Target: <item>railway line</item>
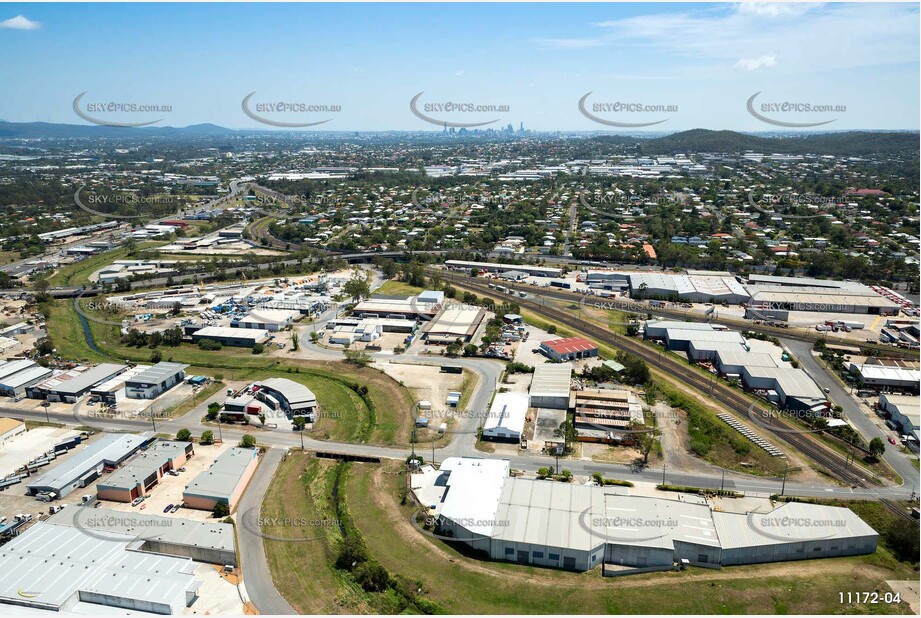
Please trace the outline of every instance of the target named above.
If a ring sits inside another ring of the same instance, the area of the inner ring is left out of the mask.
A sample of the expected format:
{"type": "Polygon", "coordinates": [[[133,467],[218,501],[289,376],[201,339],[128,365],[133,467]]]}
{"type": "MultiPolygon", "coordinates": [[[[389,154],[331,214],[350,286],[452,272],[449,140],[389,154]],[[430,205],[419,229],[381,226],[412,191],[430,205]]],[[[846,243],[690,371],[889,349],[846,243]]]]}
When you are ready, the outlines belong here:
{"type": "MultiPolygon", "coordinates": [[[[655,351],[629,337],[617,334],[564,311],[530,300],[516,297],[515,301],[518,305],[614,347],[638,356],[651,365],[666,371],[700,392],[705,393],[744,420],[748,420],[753,402],[737,391],[717,381],[702,375],[688,366],[664,354],[655,351]]],[[[882,480],[875,475],[865,474],[845,456],[817,442],[807,434],[797,433],[794,426],[784,421],[774,422],[775,417],[769,417],[771,422],[759,422],[760,426],[770,432],[774,438],[807,457],[822,467],[833,477],[853,487],[871,488],[882,484],[882,480]]],[[[442,273],[443,277],[458,287],[496,297],[502,296],[486,286],[455,275],[442,273]]],[[[887,509],[907,519],[913,519],[904,509],[893,501],[879,500],[887,509]]]]}

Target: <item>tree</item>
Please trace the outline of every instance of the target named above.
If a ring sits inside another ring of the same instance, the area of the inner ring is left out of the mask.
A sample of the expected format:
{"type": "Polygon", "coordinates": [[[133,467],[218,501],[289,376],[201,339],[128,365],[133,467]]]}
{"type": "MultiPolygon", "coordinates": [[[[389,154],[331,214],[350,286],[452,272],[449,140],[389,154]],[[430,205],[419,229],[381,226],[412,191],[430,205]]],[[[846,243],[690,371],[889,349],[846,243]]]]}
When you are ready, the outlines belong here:
{"type": "Polygon", "coordinates": [[[162,361],[162,354],[160,350],[155,350],[151,353],[150,358],[150,362],[153,363],[158,363],[162,361]]]}
{"type": "Polygon", "coordinates": [[[561,480],[568,482],[572,480],[573,476],[573,475],[571,471],[567,469],[563,469],[559,475],[561,480]]]}
{"type": "Polygon", "coordinates": [[[182,428],[176,432],[176,441],[191,442],[191,431],[186,428],[182,428]]]}
{"type": "Polygon", "coordinates": [[[633,422],[630,427],[640,431],[634,434],[637,447],[640,452],[643,456],[643,462],[648,464],[648,459],[651,452],[656,449],[659,441],[657,432],[653,431],[646,431],[638,430],[643,426],[633,422]]]}
{"type": "Polygon", "coordinates": [[[306,419],[302,416],[295,416],[292,421],[293,429],[296,431],[300,431],[304,429],[306,424],[306,419]]]}
{"type": "Polygon", "coordinates": [[[208,338],[204,338],[199,340],[198,345],[201,350],[208,351],[216,351],[222,349],[222,344],[219,342],[208,338]]]}
{"type": "Polygon", "coordinates": [[[463,351],[463,355],[468,357],[472,356],[476,356],[478,352],[477,346],[471,343],[469,343],[464,346],[463,351]]]}
{"type": "Polygon", "coordinates": [[[257,343],[253,346],[252,350],[252,354],[260,354],[264,351],[265,347],[263,343],[257,343]]]}
{"type": "Polygon", "coordinates": [[[880,437],[874,437],[869,444],[869,450],[870,454],[873,458],[878,459],[885,452],[886,448],[885,444],[880,437]]]}
{"type": "Polygon", "coordinates": [[[212,402],[208,405],[206,419],[212,421],[216,419],[221,408],[221,404],[217,402],[212,402]]]}
{"type": "Polygon", "coordinates": [[[224,502],[218,501],[213,508],[212,512],[212,516],[216,518],[221,518],[226,517],[230,515],[230,510],[228,504],[224,502]]]}
{"type": "Polygon", "coordinates": [[[43,337],[35,342],[34,345],[37,354],[41,356],[49,355],[53,353],[55,349],[55,347],[52,341],[49,337],[43,337]]]}
{"type": "Polygon", "coordinates": [[[363,367],[370,363],[372,359],[369,354],[359,350],[344,350],[344,354],[347,362],[363,367]]]}
{"type": "Polygon", "coordinates": [[[446,346],[446,352],[449,357],[456,357],[461,350],[461,345],[456,341],[451,343],[446,346]]]}
{"type": "Polygon", "coordinates": [[[370,296],[370,287],[366,278],[356,273],[354,277],[345,283],[343,287],[343,292],[351,298],[360,300],[369,296],[370,296]]]}
{"type": "Polygon", "coordinates": [[[563,439],[565,448],[569,448],[571,443],[575,442],[577,434],[574,424],[568,418],[560,424],[558,428],[554,430],[553,435],[555,437],[563,439]]]}
{"type": "Polygon", "coordinates": [[[210,430],[205,430],[202,434],[200,440],[200,444],[205,445],[209,445],[213,444],[214,440],[214,433],[210,430]]]}
{"type": "Polygon", "coordinates": [[[239,442],[239,446],[243,448],[251,448],[255,447],[257,442],[255,437],[250,434],[244,434],[239,442]]]}
{"type": "Polygon", "coordinates": [[[291,341],[292,351],[298,351],[299,349],[299,339],[297,334],[296,333],[292,333],[291,337],[291,341]]]}
{"type": "Polygon", "coordinates": [[[32,285],[35,295],[34,299],[36,303],[41,303],[46,302],[52,298],[48,292],[50,285],[46,278],[39,278],[32,281],[32,285]]]}
{"type": "Polygon", "coordinates": [[[557,330],[557,326],[552,324],[547,327],[546,332],[551,335],[556,334],[557,330]]]}

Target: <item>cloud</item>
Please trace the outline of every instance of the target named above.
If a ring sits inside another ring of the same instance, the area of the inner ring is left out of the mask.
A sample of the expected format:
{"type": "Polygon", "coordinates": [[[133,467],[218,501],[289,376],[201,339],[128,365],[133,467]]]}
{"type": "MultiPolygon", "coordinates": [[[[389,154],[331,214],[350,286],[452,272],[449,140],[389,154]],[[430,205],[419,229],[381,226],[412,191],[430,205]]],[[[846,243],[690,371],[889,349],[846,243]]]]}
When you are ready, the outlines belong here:
{"type": "Polygon", "coordinates": [[[741,59],[735,64],[735,68],[749,71],[756,70],[760,68],[773,67],[776,65],[776,58],[775,54],[767,54],[754,58],[745,58],[741,59]]]}
{"type": "Polygon", "coordinates": [[[763,17],[774,17],[797,16],[805,14],[815,9],[822,8],[823,4],[816,3],[794,2],[743,2],[736,5],[736,10],[739,14],[763,17]]]}
{"type": "Polygon", "coordinates": [[[30,20],[23,15],[19,15],[1,22],[0,23],[0,28],[23,30],[36,30],[41,28],[41,23],[39,22],[30,20]]]}

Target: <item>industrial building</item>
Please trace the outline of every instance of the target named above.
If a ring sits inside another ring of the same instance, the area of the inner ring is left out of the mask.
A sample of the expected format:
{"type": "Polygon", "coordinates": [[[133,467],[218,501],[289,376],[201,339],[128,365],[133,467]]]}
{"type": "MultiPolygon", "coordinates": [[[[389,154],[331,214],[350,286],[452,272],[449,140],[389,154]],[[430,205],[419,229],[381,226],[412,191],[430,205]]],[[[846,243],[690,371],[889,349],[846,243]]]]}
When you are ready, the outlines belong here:
{"type": "Polygon", "coordinates": [[[890,424],[904,436],[911,436],[914,440],[914,444],[918,444],[919,423],[921,423],[921,398],[914,396],[895,395],[883,392],[879,397],[878,405],[880,410],[889,415],[890,424]]]}
{"type": "Polygon", "coordinates": [[[34,496],[44,492],[55,498],[63,498],[76,489],[87,486],[100,476],[103,470],[107,468],[114,469],[134,454],[152,442],[156,438],[151,431],[141,435],[125,434],[104,434],[62,463],[55,466],[42,476],[27,485],[27,494],[34,496]]]}
{"type": "Polygon", "coordinates": [[[20,435],[26,432],[26,427],[25,422],[15,419],[0,417],[0,447],[13,440],[20,435]]]}
{"type": "Polygon", "coordinates": [[[219,456],[209,468],[196,476],[183,492],[183,503],[185,507],[212,511],[217,503],[225,503],[232,512],[258,464],[258,451],[254,449],[236,447],[227,450],[219,456]]]}
{"type": "Polygon", "coordinates": [[[488,440],[519,442],[522,436],[527,415],[529,399],[527,395],[522,393],[502,392],[495,395],[493,402],[482,426],[482,438],[488,440]]]}
{"type": "Polygon", "coordinates": [[[778,561],[869,554],[875,552],[879,534],[848,509],[790,502],[766,513],[734,513],[712,509],[705,497],[680,493],[668,498],[633,496],[623,488],[591,486],[509,477],[509,461],[451,457],[445,460],[438,471],[428,470],[414,475],[411,483],[418,500],[435,510],[438,532],[464,543],[492,559],[582,572],[601,565],[604,576],[673,569],[682,564],[709,566],[752,564],[778,561]],[[781,524],[790,520],[810,523],[799,527],[781,524]]]}
{"type": "Polygon", "coordinates": [[[562,268],[533,266],[528,264],[513,264],[515,265],[486,262],[481,262],[457,260],[446,260],[445,265],[448,269],[469,271],[474,268],[482,271],[493,272],[503,272],[513,269],[524,272],[531,276],[548,277],[562,277],[562,268]]]}
{"type": "Polygon", "coordinates": [[[617,432],[645,425],[642,407],[631,391],[617,390],[589,389],[571,392],[568,410],[573,414],[573,420],[579,441],[611,443],[623,443],[630,435],[617,432]]]}
{"type": "Polygon", "coordinates": [[[751,296],[749,306],[759,312],[771,310],[818,311],[825,313],[849,313],[879,315],[899,315],[900,308],[898,304],[880,294],[868,286],[857,282],[827,280],[796,277],[781,277],[765,275],[750,275],[746,287],[751,296]]]}
{"type": "Polygon", "coordinates": [[[643,272],[641,273],[629,273],[630,294],[631,298],[640,298],[670,300],[679,300],[698,303],[723,303],[739,305],[749,301],[751,295],[733,276],[718,276],[674,275],[662,273],[643,272]]]}
{"type": "Polygon", "coordinates": [[[261,308],[252,310],[246,316],[241,319],[231,322],[231,327],[238,328],[261,330],[272,332],[277,332],[291,326],[295,321],[301,317],[300,311],[281,309],[269,309],[261,308]]]}
{"type": "Polygon", "coordinates": [[[572,365],[568,363],[552,364],[537,365],[534,370],[529,392],[529,407],[536,408],[547,408],[561,410],[568,410],[572,372],[572,365]]]}
{"type": "Polygon", "coordinates": [[[459,340],[466,343],[471,340],[485,317],[485,311],[479,308],[456,305],[451,305],[443,308],[433,320],[427,323],[423,329],[423,337],[427,342],[449,344],[459,340]]]}
{"type": "Polygon", "coordinates": [[[48,400],[54,402],[75,403],[85,395],[90,392],[93,387],[109,380],[127,370],[129,366],[122,364],[102,363],[67,380],[62,381],[58,385],[48,389],[45,395],[48,400]]]}
{"type": "Polygon", "coordinates": [[[256,344],[269,342],[269,332],[265,330],[233,328],[212,326],[196,329],[191,334],[191,338],[194,344],[203,339],[207,339],[215,341],[219,343],[223,346],[236,347],[254,347],[256,344]]]}
{"type": "Polygon", "coordinates": [[[297,382],[283,378],[271,378],[258,382],[252,387],[252,391],[257,399],[265,403],[273,410],[281,410],[291,417],[304,417],[310,422],[316,421],[317,408],[318,404],[314,393],[306,386],[297,382]]]}
{"type": "Polygon", "coordinates": [[[146,365],[138,365],[131,368],[109,380],[101,383],[91,389],[90,394],[91,397],[96,397],[102,402],[108,405],[114,405],[120,400],[126,397],[125,387],[127,380],[149,369],[152,366],[146,365]]]}
{"type": "Polygon", "coordinates": [[[435,317],[439,309],[439,303],[421,300],[416,296],[403,297],[395,296],[375,295],[356,304],[351,311],[351,316],[356,317],[425,320],[429,320],[435,317]]]}
{"type": "Polygon", "coordinates": [[[52,375],[52,370],[40,366],[28,359],[19,359],[3,362],[0,366],[0,395],[12,397],[17,399],[25,397],[28,388],[46,379],[52,375]]]}
{"type": "Polygon", "coordinates": [[[125,392],[128,398],[137,399],[154,399],[184,380],[186,364],[170,362],[160,362],[125,381],[125,392]]]}
{"type": "Polygon", "coordinates": [[[590,341],[581,337],[570,337],[564,338],[542,341],[539,348],[542,353],[555,362],[559,362],[584,359],[598,356],[599,352],[598,347],[590,341]]]}
{"type": "Polygon", "coordinates": [[[851,362],[849,366],[849,371],[856,376],[861,385],[883,391],[894,391],[919,394],[919,381],[921,381],[921,371],[916,367],[899,366],[894,364],[884,364],[874,358],[862,363],[851,362]]]}
{"type": "Polygon", "coordinates": [[[93,614],[111,613],[98,606],[106,606],[123,610],[171,615],[180,614],[196,600],[198,589],[203,582],[193,575],[194,566],[190,559],[140,551],[135,547],[136,535],[111,532],[92,534],[78,527],[39,521],[5,545],[0,555],[0,570],[4,575],[0,582],[0,603],[36,610],[93,614]]]}
{"type": "Polygon", "coordinates": [[[147,495],[153,487],[157,485],[167,471],[178,469],[194,454],[192,442],[167,441],[162,440],[156,442],[142,452],[135,455],[122,466],[97,483],[97,497],[101,500],[124,502],[130,502],[136,498],[147,495]]]}
{"type": "Polygon", "coordinates": [[[685,352],[691,361],[710,363],[719,374],[729,379],[741,380],[744,387],[750,390],[762,391],[766,399],[782,407],[797,410],[811,410],[818,414],[824,413],[829,405],[824,393],[804,370],[792,368],[779,359],[781,349],[771,346],[767,349],[777,349],[778,357],[763,351],[752,351],[753,344],[766,345],[758,341],[748,341],[739,333],[720,326],[703,323],[668,321],[648,321],[644,328],[644,337],[663,341],[667,349],[685,352]]]}

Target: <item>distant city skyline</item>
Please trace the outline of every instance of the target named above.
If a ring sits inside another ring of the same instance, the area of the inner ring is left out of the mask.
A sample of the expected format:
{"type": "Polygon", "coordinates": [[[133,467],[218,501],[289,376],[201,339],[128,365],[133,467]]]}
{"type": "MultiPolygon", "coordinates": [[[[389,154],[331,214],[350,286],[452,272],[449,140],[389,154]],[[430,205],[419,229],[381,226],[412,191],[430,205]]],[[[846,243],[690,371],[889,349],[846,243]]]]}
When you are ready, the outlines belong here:
{"type": "Polygon", "coordinates": [[[919,129],[919,17],[917,4],[615,3],[591,4],[7,4],[0,6],[0,82],[10,85],[0,93],[0,119],[15,122],[145,124],[157,127],[211,123],[234,129],[302,129],[306,131],[439,131],[466,128],[559,131],[671,132],[697,128],[763,132],[919,129]],[[150,111],[116,111],[110,103],[158,107],[150,111]],[[820,111],[804,111],[803,104],[826,106],[820,111]]]}

